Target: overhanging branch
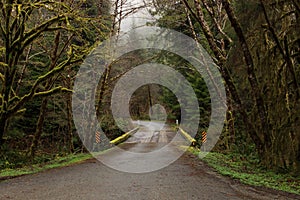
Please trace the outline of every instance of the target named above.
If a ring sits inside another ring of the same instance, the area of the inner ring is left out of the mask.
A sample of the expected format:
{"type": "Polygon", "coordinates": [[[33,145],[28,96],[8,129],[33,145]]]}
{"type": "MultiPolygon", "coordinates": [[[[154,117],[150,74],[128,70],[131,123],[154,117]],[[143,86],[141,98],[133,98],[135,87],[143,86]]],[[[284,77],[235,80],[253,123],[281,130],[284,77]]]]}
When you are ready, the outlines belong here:
{"type": "Polygon", "coordinates": [[[59,87],[52,88],[51,90],[41,92],[35,93],[33,97],[45,97],[61,92],[65,92],[72,93],[72,90],[70,90],[61,86],[57,86],[59,87]]]}

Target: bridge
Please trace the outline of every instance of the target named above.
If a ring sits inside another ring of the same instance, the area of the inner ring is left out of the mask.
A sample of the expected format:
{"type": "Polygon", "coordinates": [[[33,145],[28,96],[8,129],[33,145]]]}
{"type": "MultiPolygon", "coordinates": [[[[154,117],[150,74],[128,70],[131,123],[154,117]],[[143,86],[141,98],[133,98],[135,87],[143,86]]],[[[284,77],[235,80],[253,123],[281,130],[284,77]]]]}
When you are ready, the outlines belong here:
{"type": "Polygon", "coordinates": [[[91,159],[79,164],[74,165],[63,168],[55,169],[33,175],[24,176],[5,181],[0,182],[0,200],[10,199],[19,200],[38,200],[42,199],[49,200],[80,200],[84,199],[93,200],[113,200],[117,199],[128,200],[191,200],[195,199],[214,200],[226,199],[230,200],[253,199],[295,199],[271,190],[244,185],[227,177],[222,177],[195,156],[189,153],[184,153],[179,147],[187,143],[186,139],[177,133],[169,126],[164,126],[158,122],[140,122],[140,129],[123,143],[98,155],[97,159],[91,159]],[[130,171],[147,169],[150,171],[143,173],[129,173],[125,171],[130,171]],[[167,159],[181,152],[180,157],[172,162],[167,159]],[[153,167],[160,168],[159,170],[151,171],[153,167]],[[160,164],[170,163],[162,168],[160,164]],[[122,171],[113,168],[119,167],[122,171]],[[108,162],[112,166],[107,166],[108,162]],[[159,152],[152,155],[153,152],[159,152]],[[164,157],[156,157],[160,155],[164,157]]]}

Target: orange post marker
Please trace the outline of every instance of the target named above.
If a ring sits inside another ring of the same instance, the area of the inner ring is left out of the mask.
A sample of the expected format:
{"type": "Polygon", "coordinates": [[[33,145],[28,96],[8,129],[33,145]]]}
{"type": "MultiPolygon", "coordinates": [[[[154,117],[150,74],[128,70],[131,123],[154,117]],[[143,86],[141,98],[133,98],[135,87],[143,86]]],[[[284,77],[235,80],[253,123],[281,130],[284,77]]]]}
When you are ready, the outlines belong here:
{"type": "Polygon", "coordinates": [[[207,134],[204,130],[202,133],[202,143],[206,143],[207,139],[207,134]]]}
{"type": "Polygon", "coordinates": [[[95,140],[98,145],[101,141],[100,134],[100,132],[98,131],[96,131],[95,136],[95,140]]]}

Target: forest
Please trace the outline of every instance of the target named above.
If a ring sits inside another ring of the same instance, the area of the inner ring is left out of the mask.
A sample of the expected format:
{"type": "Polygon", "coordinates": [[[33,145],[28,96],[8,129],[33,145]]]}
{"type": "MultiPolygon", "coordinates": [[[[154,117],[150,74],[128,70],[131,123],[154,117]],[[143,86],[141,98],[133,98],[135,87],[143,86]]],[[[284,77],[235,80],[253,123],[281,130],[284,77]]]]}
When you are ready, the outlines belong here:
{"type": "MultiPolygon", "coordinates": [[[[0,164],[0,169],[13,169],[32,164],[46,162],[59,156],[87,152],[74,126],[72,111],[72,97],[74,81],[81,64],[92,51],[110,37],[120,34],[122,21],[139,10],[146,8],[155,19],[146,25],[171,29],[187,35],[203,46],[213,60],[221,75],[225,86],[227,111],[222,134],[213,151],[228,154],[233,153],[258,160],[257,165],[283,173],[300,174],[300,60],[300,3],[296,0],[249,0],[245,1],[231,0],[158,0],[146,1],[144,5],[127,7],[129,0],[62,0],[58,1],[28,0],[0,0],[0,7],[0,164]]],[[[194,73],[191,64],[177,56],[169,53],[141,51],[129,53],[106,68],[97,88],[97,116],[106,135],[111,140],[125,133],[116,126],[110,110],[111,91],[122,75],[132,68],[140,64],[152,62],[165,64],[172,67],[183,75],[191,84],[198,98],[201,118],[195,139],[201,144],[201,133],[208,128],[211,112],[211,101],[208,90],[202,77],[194,73]]],[[[168,122],[173,124],[180,115],[180,109],[174,94],[166,88],[152,84],[140,88],[133,94],[130,105],[131,114],[134,119],[147,120],[149,116],[148,110],[156,103],[164,106],[168,115],[168,122]]]]}

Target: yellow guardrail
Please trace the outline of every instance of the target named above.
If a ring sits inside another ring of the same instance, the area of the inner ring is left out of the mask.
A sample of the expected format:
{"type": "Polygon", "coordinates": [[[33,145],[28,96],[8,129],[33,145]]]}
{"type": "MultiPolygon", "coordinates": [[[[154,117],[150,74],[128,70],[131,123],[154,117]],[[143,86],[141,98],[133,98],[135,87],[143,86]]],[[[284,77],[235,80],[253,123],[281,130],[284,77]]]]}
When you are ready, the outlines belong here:
{"type": "Polygon", "coordinates": [[[111,141],[110,142],[111,145],[117,145],[125,141],[129,138],[135,133],[138,131],[139,127],[136,127],[136,128],[126,133],[125,133],[122,135],[111,141]]]}
{"type": "Polygon", "coordinates": [[[196,146],[197,145],[197,141],[192,137],[185,131],[181,128],[179,126],[179,130],[180,132],[184,137],[186,139],[190,142],[192,146],[196,146]]]}

